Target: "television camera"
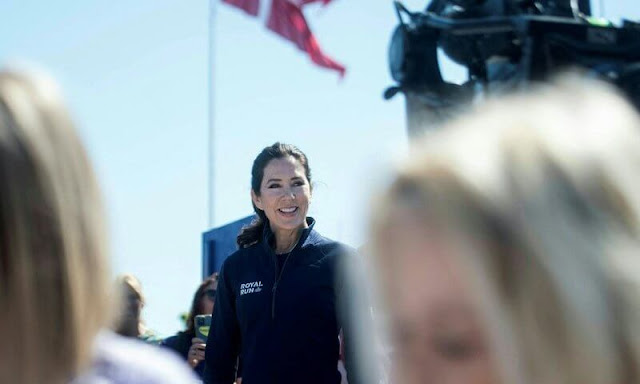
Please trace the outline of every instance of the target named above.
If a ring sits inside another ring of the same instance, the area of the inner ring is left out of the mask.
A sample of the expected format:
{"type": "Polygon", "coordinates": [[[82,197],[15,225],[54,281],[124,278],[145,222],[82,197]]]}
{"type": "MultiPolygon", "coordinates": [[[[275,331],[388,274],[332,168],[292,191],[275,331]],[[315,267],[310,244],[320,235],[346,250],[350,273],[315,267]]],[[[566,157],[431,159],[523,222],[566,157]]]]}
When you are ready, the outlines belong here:
{"type": "Polygon", "coordinates": [[[405,93],[410,134],[422,131],[424,119],[437,123],[453,114],[461,107],[485,95],[520,89],[533,82],[542,81],[550,75],[566,68],[579,68],[584,75],[604,79],[618,86],[640,111],[640,23],[624,20],[618,26],[605,20],[592,17],[589,0],[432,0],[423,12],[411,12],[399,0],[393,3],[400,22],[393,33],[389,48],[389,66],[392,78],[397,83],[385,91],[384,96],[388,100],[399,92],[405,93]],[[440,67],[439,51],[455,62],[467,68],[468,76],[462,84],[444,81],[440,67]]]}

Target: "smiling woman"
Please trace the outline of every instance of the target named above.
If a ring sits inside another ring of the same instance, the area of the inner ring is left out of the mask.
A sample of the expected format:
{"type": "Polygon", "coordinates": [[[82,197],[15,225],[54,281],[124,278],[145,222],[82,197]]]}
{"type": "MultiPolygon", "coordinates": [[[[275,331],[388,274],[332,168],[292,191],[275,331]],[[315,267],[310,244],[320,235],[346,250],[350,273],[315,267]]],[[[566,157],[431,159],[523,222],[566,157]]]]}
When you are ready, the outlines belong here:
{"type": "Polygon", "coordinates": [[[306,169],[293,155],[282,158],[277,158],[270,161],[264,169],[264,175],[258,193],[252,190],[252,199],[255,206],[264,213],[275,236],[275,254],[283,254],[291,251],[298,239],[300,230],[307,227],[306,216],[311,198],[311,189],[307,175],[308,165],[306,169]]]}
{"type": "MultiPolygon", "coordinates": [[[[257,220],[243,230],[236,240],[241,249],[260,242],[266,222],[278,229],[289,232],[289,236],[298,229],[307,227],[306,216],[311,198],[311,172],[306,155],[295,146],[278,143],[264,149],[255,159],[252,169],[252,177],[251,194],[254,210],[257,216],[257,220]]],[[[288,246],[292,248],[288,240],[283,239],[278,245],[282,248],[288,246]]],[[[283,235],[282,231],[275,230],[283,235]]]]}
{"type": "MultiPolygon", "coordinates": [[[[306,155],[295,146],[277,143],[262,150],[253,163],[251,199],[258,219],[242,231],[237,240],[240,249],[226,260],[221,269],[211,329],[207,342],[204,379],[205,383],[233,383],[238,358],[242,361],[242,383],[340,383],[341,376],[337,368],[339,356],[339,333],[342,328],[346,339],[353,333],[348,320],[342,316],[343,300],[350,289],[345,289],[345,281],[338,271],[351,252],[346,246],[323,237],[313,229],[316,220],[307,216],[312,194],[311,173],[306,155]]],[[[347,370],[351,367],[351,351],[346,344],[347,370]]],[[[353,368],[349,374],[349,383],[358,383],[353,368]]]]}

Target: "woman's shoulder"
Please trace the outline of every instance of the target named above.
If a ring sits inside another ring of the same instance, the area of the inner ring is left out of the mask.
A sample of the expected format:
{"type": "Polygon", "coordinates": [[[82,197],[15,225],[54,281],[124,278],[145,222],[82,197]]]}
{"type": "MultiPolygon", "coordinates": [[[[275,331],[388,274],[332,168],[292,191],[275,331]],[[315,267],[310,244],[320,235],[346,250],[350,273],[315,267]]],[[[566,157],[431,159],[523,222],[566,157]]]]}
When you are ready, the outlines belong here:
{"type": "Polygon", "coordinates": [[[192,340],[195,336],[193,332],[181,331],[174,335],[163,339],[160,345],[175,351],[186,358],[188,351],[191,346],[192,340]]]}
{"type": "Polygon", "coordinates": [[[227,257],[222,265],[228,269],[233,269],[240,265],[244,265],[248,263],[253,263],[258,262],[257,256],[264,253],[264,250],[261,243],[259,242],[246,247],[240,248],[227,257]]]}
{"type": "Polygon", "coordinates": [[[325,251],[329,251],[338,255],[353,255],[357,253],[356,249],[346,244],[321,235],[317,231],[313,231],[310,235],[310,242],[314,247],[319,248],[325,251]]]}
{"type": "Polygon", "coordinates": [[[337,265],[350,264],[352,259],[357,258],[358,254],[356,249],[346,244],[321,235],[314,230],[310,235],[309,243],[307,247],[307,252],[310,258],[337,265]]]}
{"type": "Polygon", "coordinates": [[[71,384],[91,384],[95,383],[106,384],[122,384],[126,383],[141,384],[197,383],[198,379],[184,362],[174,354],[157,346],[148,345],[135,339],[124,338],[109,331],[103,331],[96,338],[94,346],[94,358],[89,370],[74,380],[71,384]]]}

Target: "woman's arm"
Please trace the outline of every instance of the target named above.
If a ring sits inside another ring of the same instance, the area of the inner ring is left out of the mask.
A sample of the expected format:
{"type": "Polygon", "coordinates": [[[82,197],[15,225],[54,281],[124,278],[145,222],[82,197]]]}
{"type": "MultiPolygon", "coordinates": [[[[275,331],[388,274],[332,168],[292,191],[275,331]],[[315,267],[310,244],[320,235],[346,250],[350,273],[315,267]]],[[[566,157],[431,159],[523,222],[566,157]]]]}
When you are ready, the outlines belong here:
{"type": "Polygon", "coordinates": [[[203,378],[204,383],[209,384],[230,384],[234,382],[235,377],[236,363],[240,347],[240,333],[236,315],[235,298],[231,285],[227,271],[229,263],[225,262],[222,267],[220,272],[211,326],[206,345],[205,356],[205,368],[203,378]]]}

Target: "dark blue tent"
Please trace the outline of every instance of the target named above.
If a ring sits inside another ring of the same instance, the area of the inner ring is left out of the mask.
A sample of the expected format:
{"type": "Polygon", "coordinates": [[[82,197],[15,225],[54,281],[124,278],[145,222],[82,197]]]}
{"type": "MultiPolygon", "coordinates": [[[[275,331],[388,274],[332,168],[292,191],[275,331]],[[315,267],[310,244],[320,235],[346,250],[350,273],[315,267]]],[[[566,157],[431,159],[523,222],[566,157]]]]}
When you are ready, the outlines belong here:
{"type": "Polygon", "coordinates": [[[225,259],[230,255],[237,250],[236,238],[242,228],[251,223],[255,216],[251,215],[220,227],[215,228],[203,233],[202,238],[202,277],[203,279],[215,272],[219,271],[225,259]]]}

